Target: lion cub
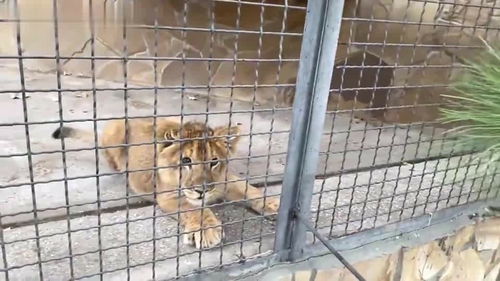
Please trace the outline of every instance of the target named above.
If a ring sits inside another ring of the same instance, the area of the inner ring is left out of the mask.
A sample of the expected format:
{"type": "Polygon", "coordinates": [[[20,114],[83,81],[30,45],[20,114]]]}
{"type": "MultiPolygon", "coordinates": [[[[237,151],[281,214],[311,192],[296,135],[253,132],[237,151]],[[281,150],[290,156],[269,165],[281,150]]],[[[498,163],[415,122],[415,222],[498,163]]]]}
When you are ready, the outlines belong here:
{"type": "MultiPolygon", "coordinates": [[[[183,242],[200,248],[207,248],[215,246],[221,242],[223,235],[221,223],[212,211],[207,208],[201,211],[202,202],[209,204],[222,199],[233,200],[247,200],[251,208],[260,213],[269,214],[276,213],[279,206],[279,200],[275,198],[264,198],[263,191],[242,181],[235,176],[226,174],[228,161],[226,161],[235,150],[239,137],[239,128],[224,126],[211,128],[202,123],[194,122],[181,123],[167,119],[158,119],[154,128],[152,119],[134,119],[128,121],[127,139],[125,135],[125,120],[110,121],[105,127],[100,139],[101,146],[113,148],[104,149],[104,154],[110,166],[117,171],[125,171],[128,157],[129,185],[135,193],[152,193],[154,189],[153,175],[154,159],[154,145],[145,143],[152,143],[155,129],[157,140],[157,162],[158,170],[156,178],[157,203],[165,212],[172,213],[180,212],[180,219],[185,231],[183,242]],[[127,143],[133,145],[128,147],[120,146],[127,143]],[[179,186],[182,190],[179,197],[179,186]],[[226,186],[225,181],[229,181],[226,186]]],[[[58,128],[52,135],[55,138],[76,138],[90,141],[94,140],[93,132],[66,127],[58,128]]]]}

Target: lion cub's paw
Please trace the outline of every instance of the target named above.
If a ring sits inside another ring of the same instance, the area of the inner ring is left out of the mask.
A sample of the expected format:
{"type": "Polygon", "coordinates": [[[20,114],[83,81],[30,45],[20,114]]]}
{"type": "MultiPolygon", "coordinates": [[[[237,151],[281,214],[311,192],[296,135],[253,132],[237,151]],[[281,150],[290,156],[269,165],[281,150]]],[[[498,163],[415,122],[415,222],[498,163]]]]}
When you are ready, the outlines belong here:
{"type": "Polygon", "coordinates": [[[280,201],[279,198],[273,197],[269,198],[266,198],[264,212],[266,215],[271,214],[276,214],[278,211],[280,205],[280,201]]]}
{"type": "Polygon", "coordinates": [[[253,205],[253,209],[259,213],[266,215],[272,215],[277,213],[279,208],[280,202],[279,198],[273,197],[268,197],[268,198],[256,200],[252,205],[253,205]]]}
{"type": "Polygon", "coordinates": [[[210,218],[203,221],[202,230],[200,230],[200,224],[193,223],[186,225],[184,229],[186,233],[183,238],[183,242],[188,245],[192,245],[199,249],[205,248],[209,248],[217,246],[223,239],[224,235],[220,221],[215,218],[210,218]]]}

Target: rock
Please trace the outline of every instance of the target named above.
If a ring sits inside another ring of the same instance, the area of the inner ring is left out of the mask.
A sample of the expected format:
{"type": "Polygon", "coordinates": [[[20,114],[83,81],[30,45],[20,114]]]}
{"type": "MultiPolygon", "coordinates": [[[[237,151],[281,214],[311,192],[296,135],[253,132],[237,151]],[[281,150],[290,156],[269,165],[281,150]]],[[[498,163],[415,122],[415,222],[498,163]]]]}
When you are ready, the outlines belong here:
{"type": "Polygon", "coordinates": [[[439,281],[460,281],[464,280],[471,281],[482,281],[485,273],[485,268],[479,256],[474,249],[468,249],[458,253],[456,252],[452,253],[451,258],[445,269],[445,270],[439,281]]]}

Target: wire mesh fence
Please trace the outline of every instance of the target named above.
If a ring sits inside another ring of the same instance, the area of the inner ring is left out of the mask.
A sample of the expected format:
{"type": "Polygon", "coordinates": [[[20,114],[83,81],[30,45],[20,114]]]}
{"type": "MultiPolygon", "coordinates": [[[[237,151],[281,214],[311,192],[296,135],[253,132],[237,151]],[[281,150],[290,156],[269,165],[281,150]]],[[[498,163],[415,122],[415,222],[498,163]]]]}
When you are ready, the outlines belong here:
{"type": "Polygon", "coordinates": [[[484,175],[480,169],[482,163],[473,156],[474,149],[466,150],[457,146],[454,138],[445,134],[447,126],[439,123],[439,109],[444,103],[441,94],[455,94],[446,86],[459,76],[466,67],[464,61],[477,55],[487,42],[495,42],[498,34],[496,23],[496,1],[487,2],[481,1],[379,1],[375,3],[352,1],[352,14],[344,12],[343,25],[346,31],[338,46],[346,45],[345,56],[337,60],[331,86],[331,111],[327,111],[333,120],[329,129],[329,139],[324,141],[326,146],[321,153],[326,163],[320,174],[323,179],[318,183],[314,193],[313,206],[315,226],[331,237],[335,237],[434,212],[440,209],[496,196],[496,175],[484,175]],[[328,177],[328,165],[335,166],[338,177],[328,177]],[[340,165],[331,158],[342,158],[340,165]]]}
{"type": "Polygon", "coordinates": [[[448,92],[447,84],[465,68],[461,63],[498,37],[496,1],[459,1],[394,0],[319,1],[316,5],[299,0],[269,1],[212,0],[132,1],[83,0],[79,1],[44,0],[39,2],[11,0],[0,2],[0,73],[1,133],[0,174],[0,242],[2,254],[2,280],[67,280],[125,278],[132,280],[176,279],[264,257],[297,258],[306,244],[315,242],[292,214],[298,210],[303,217],[310,217],[314,228],[330,239],[429,213],[458,204],[498,197],[495,176],[480,175],[473,153],[457,149],[438,120],[442,93],[448,92]]]}

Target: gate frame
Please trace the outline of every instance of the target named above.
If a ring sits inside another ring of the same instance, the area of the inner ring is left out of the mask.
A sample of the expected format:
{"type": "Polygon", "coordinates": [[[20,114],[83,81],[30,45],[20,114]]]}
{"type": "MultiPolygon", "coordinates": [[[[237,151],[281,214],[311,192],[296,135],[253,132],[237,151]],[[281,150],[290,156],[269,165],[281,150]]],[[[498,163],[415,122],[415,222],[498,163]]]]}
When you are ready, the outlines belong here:
{"type": "Polygon", "coordinates": [[[293,107],[293,115],[281,195],[281,200],[276,229],[274,250],[278,255],[280,261],[295,261],[302,257],[304,248],[306,244],[306,227],[295,215],[296,210],[301,217],[309,219],[311,214],[310,210],[314,183],[320,151],[321,137],[324,127],[328,100],[343,12],[344,0],[316,0],[308,2],[296,84],[296,89],[293,107]]]}

